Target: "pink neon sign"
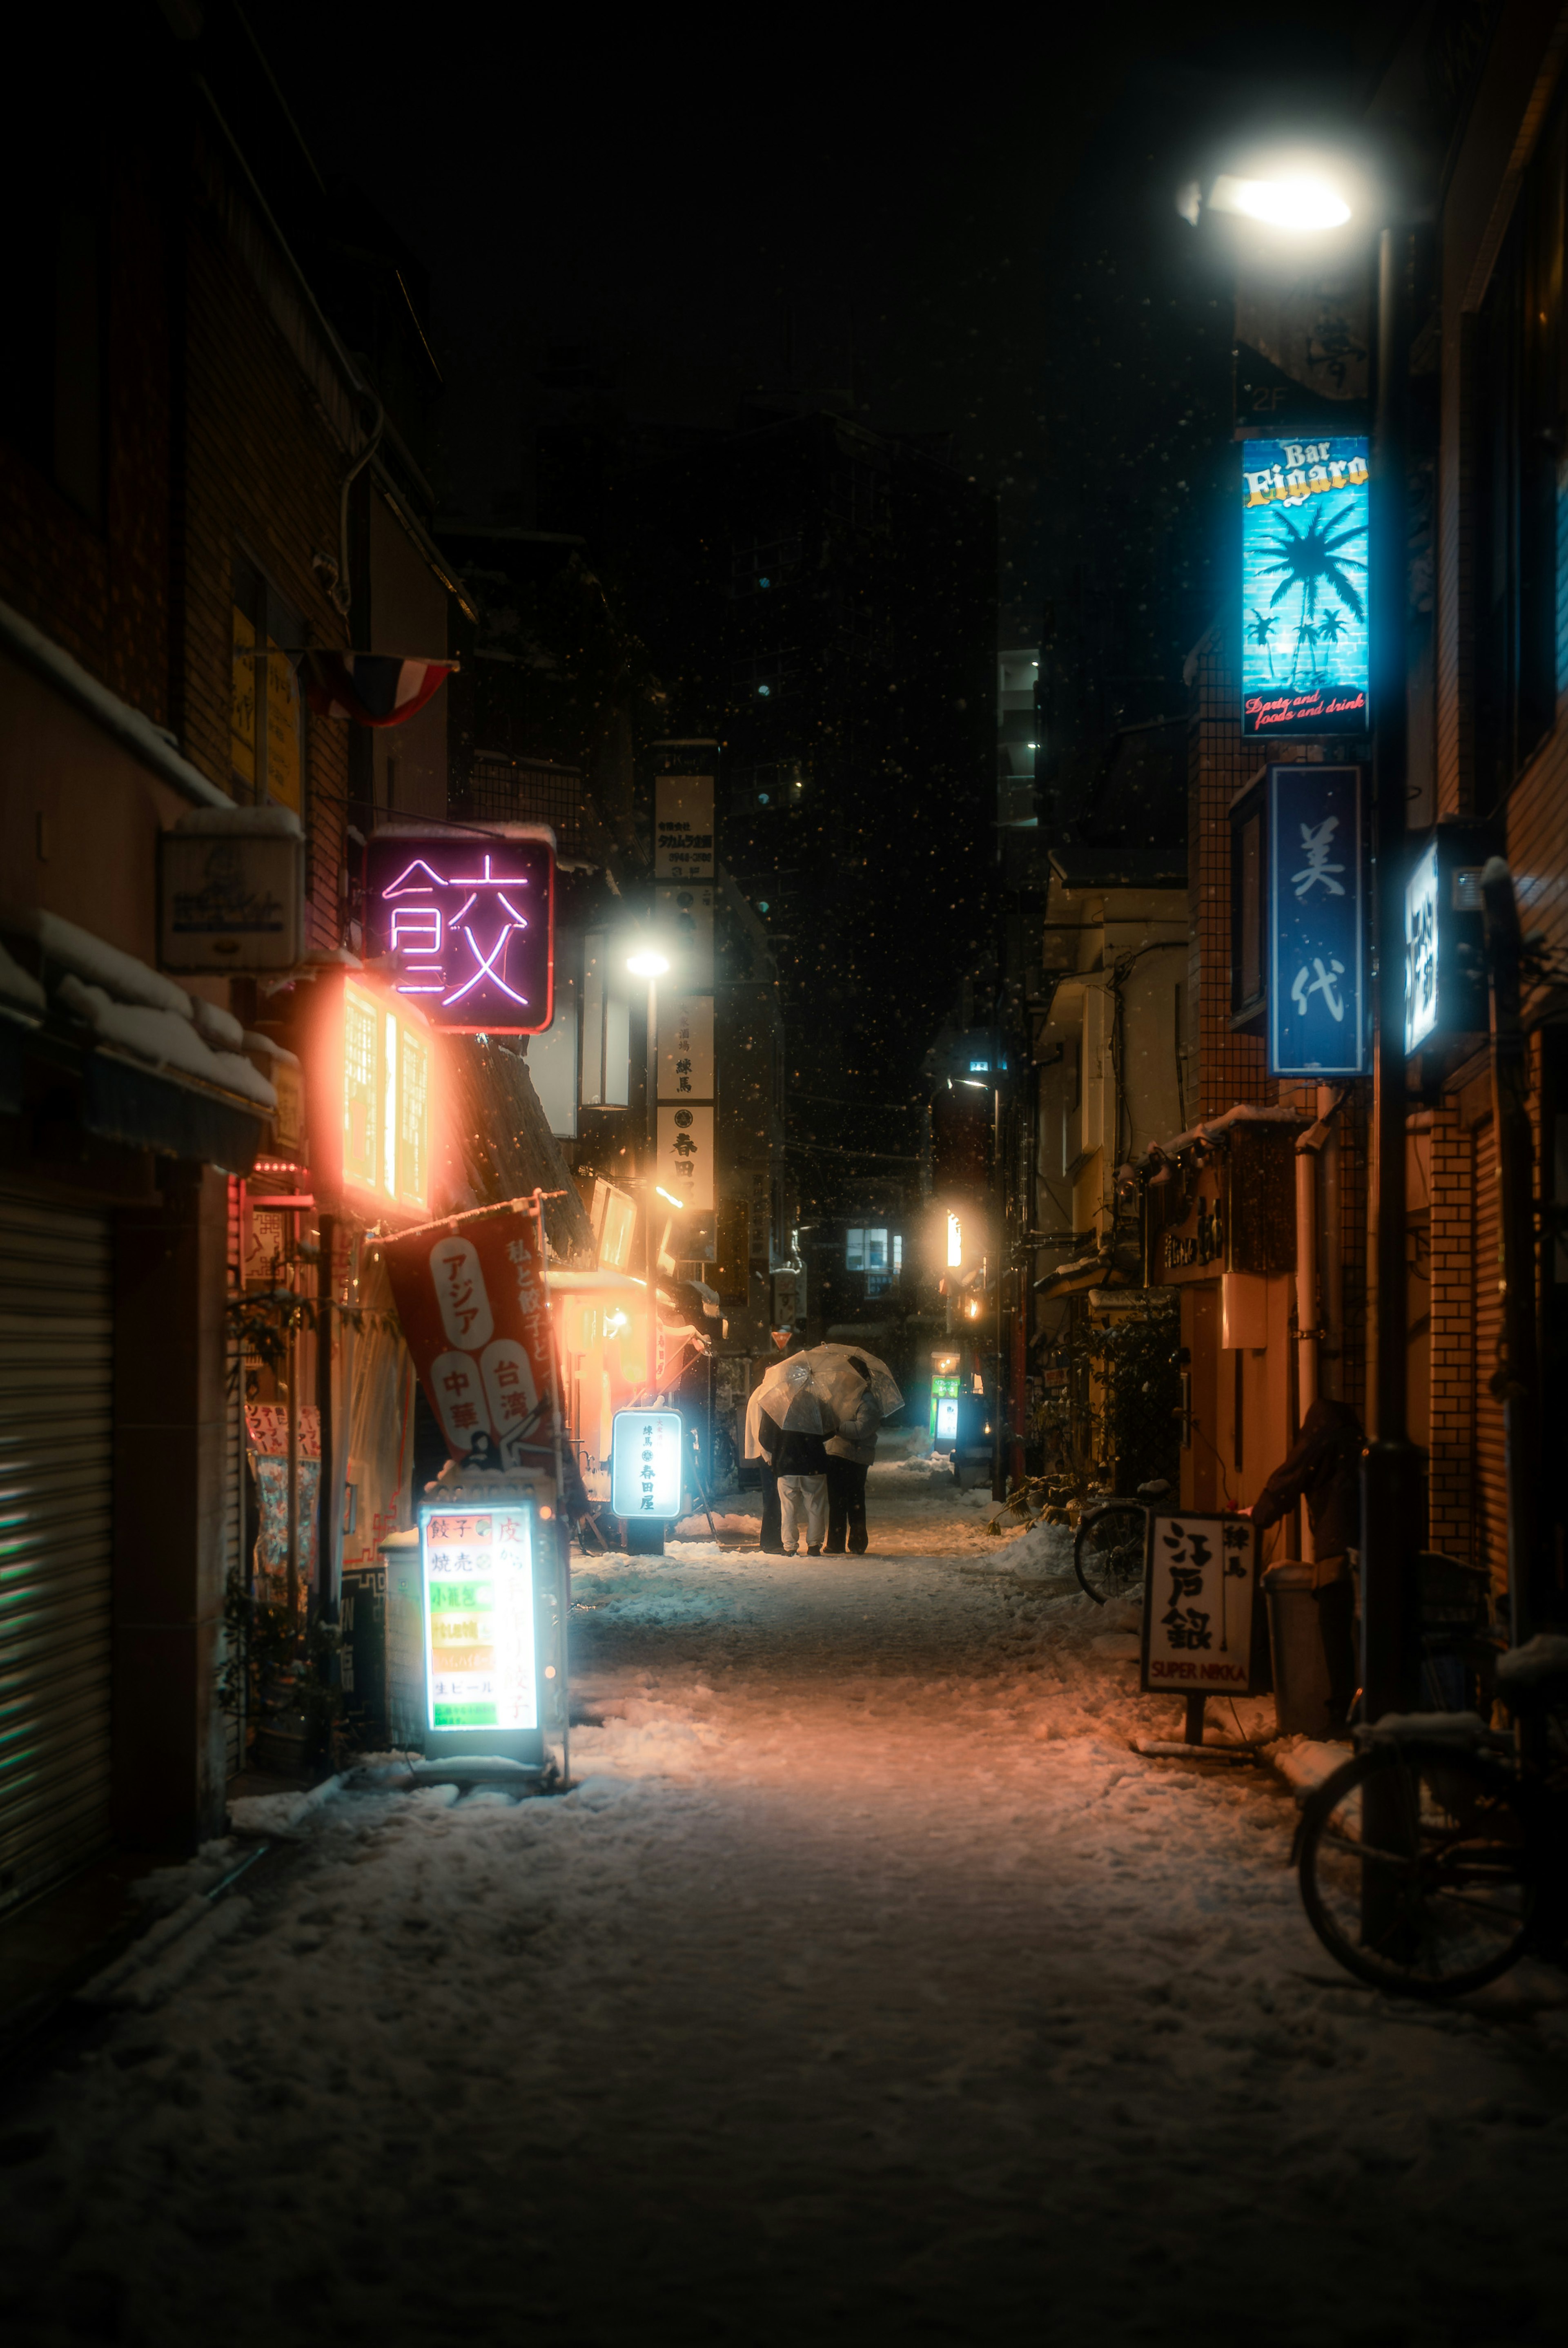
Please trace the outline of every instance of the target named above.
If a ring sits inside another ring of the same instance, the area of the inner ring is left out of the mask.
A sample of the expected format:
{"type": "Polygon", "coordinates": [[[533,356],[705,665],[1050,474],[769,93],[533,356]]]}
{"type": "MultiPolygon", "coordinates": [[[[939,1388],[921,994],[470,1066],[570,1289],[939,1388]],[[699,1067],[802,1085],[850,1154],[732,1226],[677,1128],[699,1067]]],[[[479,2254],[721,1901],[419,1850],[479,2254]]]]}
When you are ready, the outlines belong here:
{"type": "Polygon", "coordinates": [[[495,833],[400,830],[373,837],[367,845],[364,922],[368,956],[396,958],[391,983],[396,991],[413,998],[436,1027],[466,1033],[539,1033],[549,1026],[553,1014],[554,860],[547,840],[495,833]]]}

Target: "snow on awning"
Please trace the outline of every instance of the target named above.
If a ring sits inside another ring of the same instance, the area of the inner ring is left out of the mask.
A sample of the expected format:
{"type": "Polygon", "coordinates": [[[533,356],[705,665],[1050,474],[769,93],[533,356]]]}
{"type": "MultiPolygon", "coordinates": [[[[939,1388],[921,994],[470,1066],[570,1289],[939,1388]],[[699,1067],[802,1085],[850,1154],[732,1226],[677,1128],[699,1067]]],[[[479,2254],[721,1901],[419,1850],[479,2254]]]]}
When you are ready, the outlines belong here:
{"type": "Polygon", "coordinates": [[[228,1010],[190,994],[167,976],[79,925],[40,907],[0,907],[0,931],[18,942],[30,970],[1,948],[0,994],[54,1015],[62,1041],[78,1041],[84,1028],[91,1038],[82,1057],[78,1116],[85,1130],[128,1146],[248,1172],[278,1102],[275,1089],[245,1056],[243,1029],[228,1010]]]}

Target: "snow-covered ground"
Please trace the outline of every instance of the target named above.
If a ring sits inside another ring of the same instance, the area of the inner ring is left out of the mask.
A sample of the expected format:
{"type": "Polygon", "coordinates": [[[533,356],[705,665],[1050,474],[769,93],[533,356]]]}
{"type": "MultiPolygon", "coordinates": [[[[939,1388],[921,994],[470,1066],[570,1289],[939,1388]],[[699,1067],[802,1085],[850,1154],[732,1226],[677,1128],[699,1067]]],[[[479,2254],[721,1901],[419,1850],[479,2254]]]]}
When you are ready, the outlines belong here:
{"type": "MultiPolygon", "coordinates": [[[[38,2089],[1,2143],[0,2311],[8,2342],[457,2343],[932,2340],[1444,2348],[1556,2342],[1565,2300],[1568,1982],[1539,1966],[1457,2013],[1389,2004],[1339,1975],[1304,1922],[1287,1861],[1294,1803],[1274,1775],[1136,1758],[1133,1733],[1178,1734],[1173,1705],[1137,1696],[1132,1612],[1095,1610],[1076,1590],[1061,1533],[989,1534],[989,1499],[891,1458],[873,1471],[869,1556],[784,1560],[688,1539],[664,1559],[583,1560],[577,1568],[575,1791],[559,1799],[343,1789],[273,1822],[302,1839],[295,1869],[104,1985],[116,2018],[106,2044],[38,2089]]],[[[201,1870],[158,1888],[169,1909],[211,1881],[201,1870]]]]}

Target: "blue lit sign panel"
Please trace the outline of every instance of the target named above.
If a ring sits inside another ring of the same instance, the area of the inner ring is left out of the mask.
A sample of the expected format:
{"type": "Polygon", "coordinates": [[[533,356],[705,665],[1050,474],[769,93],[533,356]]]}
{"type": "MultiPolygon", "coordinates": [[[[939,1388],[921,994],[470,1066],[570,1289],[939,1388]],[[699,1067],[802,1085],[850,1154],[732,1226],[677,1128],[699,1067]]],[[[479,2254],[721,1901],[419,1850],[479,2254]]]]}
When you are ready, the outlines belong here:
{"type": "Polygon", "coordinates": [[[1269,1068],[1275,1076],[1317,1076],[1362,1074],[1368,1066],[1362,841],[1361,771],[1357,766],[1274,764],[1266,769],[1269,965],[1269,1068]]]}
{"type": "Polygon", "coordinates": [[[1368,588],[1369,509],[1368,442],[1360,437],[1247,441],[1242,447],[1243,734],[1275,738],[1367,733],[1369,729],[1368,588]]]}

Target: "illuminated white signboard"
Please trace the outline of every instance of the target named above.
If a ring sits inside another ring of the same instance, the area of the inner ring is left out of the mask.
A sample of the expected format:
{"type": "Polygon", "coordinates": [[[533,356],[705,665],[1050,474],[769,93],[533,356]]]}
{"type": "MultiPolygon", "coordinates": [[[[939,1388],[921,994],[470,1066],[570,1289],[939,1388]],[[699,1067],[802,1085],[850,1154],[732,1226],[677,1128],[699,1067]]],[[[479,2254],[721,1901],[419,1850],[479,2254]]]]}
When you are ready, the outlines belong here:
{"type": "Polygon", "coordinates": [[[611,1508],[616,1516],[669,1520],[680,1517],[683,1465],[682,1416],[678,1412],[661,1409],[622,1410],[613,1416],[611,1453],[611,1508]]]}
{"type": "Polygon", "coordinates": [[[535,1730],[539,1724],[534,1607],[533,1519],[530,1509],[518,1505],[492,1509],[446,1509],[426,1505],[421,1509],[425,1643],[427,1730],[437,1734],[492,1730],[506,1732],[535,1730]]]}
{"type": "Polygon", "coordinates": [[[1435,838],[1418,860],[1407,883],[1405,903],[1406,988],[1405,994],[1405,1048],[1408,1053],[1419,1046],[1434,1030],[1438,1018],[1439,926],[1439,869],[1438,844],[1435,838]]]}

